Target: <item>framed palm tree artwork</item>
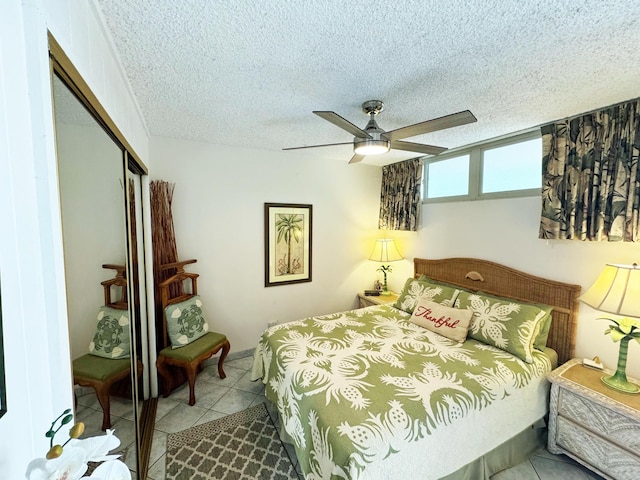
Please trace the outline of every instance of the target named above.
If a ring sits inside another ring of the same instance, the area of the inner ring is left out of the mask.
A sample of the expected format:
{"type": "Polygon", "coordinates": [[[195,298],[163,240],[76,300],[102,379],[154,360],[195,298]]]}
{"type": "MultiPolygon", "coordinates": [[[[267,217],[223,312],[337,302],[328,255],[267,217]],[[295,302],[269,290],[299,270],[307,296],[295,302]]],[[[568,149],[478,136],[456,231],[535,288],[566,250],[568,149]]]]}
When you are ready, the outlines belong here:
{"type": "Polygon", "coordinates": [[[265,287],[305,282],[310,282],[312,278],[312,205],[303,204],[264,203],[265,239],[265,287]]]}

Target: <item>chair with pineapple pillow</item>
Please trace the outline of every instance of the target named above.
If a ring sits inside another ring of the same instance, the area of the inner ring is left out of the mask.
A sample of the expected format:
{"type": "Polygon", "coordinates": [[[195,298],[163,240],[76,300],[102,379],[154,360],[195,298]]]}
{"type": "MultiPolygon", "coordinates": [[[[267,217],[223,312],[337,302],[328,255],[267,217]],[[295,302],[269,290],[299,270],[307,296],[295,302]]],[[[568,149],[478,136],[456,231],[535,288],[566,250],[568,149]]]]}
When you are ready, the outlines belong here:
{"type": "Polygon", "coordinates": [[[162,265],[162,269],[176,269],[177,273],[163,281],[160,286],[164,320],[163,324],[164,348],[159,352],[156,365],[163,382],[163,396],[167,398],[175,387],[170,366],[184,369],[186,374],[189,386],[189,405],[195,405],[195,382],[197,373],[202,370],[202,363],[221,350],[218,366],[218,374],[222,380],[226,377],[222,367],[230,348],[229,342],[224,334],[210,331],[202,309],[202,302],[197,292],[197,274],[185,272],[184,265],[195,262],[195,259],[162,265]],[[190,282],[190,293],[183,293],[184,288],[188,286],[190,282]],[[171,299],[172,290],[178,295],[171,299]]]}
{"type": "MultiPolygon", "coordinates": [[[[125,267],[118,265],[103,265],[104,268],[116,269],[117,273],[116,277],[102,282],[105,295],[105,306],[99,308],[97,319],[96,332],[89,346],[89,353],[73,360],[73,378],[74,384],[93,388],[103,411],[102,430],[111,429],[110,412],[110,390],[115,383],[129,376],[131,371],[129,314],[126,292],[127,282],[125,276],[125,267]],[[119,289],[120,293],[117,300],[111,301],[112,288],[119,289]]],[[[143,362],[137,361],[137,376],[142,372],[143,362]]]]}

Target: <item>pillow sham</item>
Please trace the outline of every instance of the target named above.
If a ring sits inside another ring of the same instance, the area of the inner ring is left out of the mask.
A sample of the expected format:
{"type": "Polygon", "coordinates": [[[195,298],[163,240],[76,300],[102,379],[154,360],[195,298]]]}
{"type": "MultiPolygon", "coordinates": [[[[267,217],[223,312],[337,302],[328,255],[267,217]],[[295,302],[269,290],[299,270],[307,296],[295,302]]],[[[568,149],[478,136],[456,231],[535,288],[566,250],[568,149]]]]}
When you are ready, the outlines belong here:
{"type": "Polygon", "coordinates": [[[446,286],[454,289],[458,289],[462,291],[465,290],[463,287],[459,287],[455,285],[451,284],[438,280],[433,279],[423,274],[418,277],[419,282],[420,281],[424,281],[439,285],[446,286]]]}
{"type": "Polygon", "coordinates": [[[430,301],[447,306],[453,306],[460,290],[453,287],[435,283],[429,280],[416,279],[410,277],[407,280],[397,300],[393,306],[408,313],[413,313],[417,302],[420,298],[424,298],[430,301]]]}
{"type": "Polygon", "coordinates": [[[532,352],[535,340],[540,331],[541,323],[547,312],[535,304],[519,303],[510,299],[490,296],[485,294],[475,294],[461,291],[456,301],[456,307],[473,311],[473,315],[469,329],[469,337],[504,350],[516,356],[527,363],[533,363],[532,352]]]}
{"type": "Polygon", "coordinates": [[[167,306],[165,309],[165,315],[167,326],[167,331],[173,348],[178,348],[189,344],[196,340],[208,332],[209,326],[205,319],[202,309],[202,302],[199,295],[195,295],[187,300],[167,306]]]}
{"type": "Polygon", "coordinates": [[[540,322],[540,326],[539,331],[534,340],[534,347],[535,349],[543,351],[546,347],[551,326],[553,318],[552,317],[552,313],[553,307],[551,306],[540,304],[536,305],[547,312],[540,322]]]}
{"type": "MultiPolygon", "coordinates": [[[[543,352],[546,347],[552,321],[552,313],[553,307],[549,305],[538,303],[524,303],[538,307],[546,312],[545,316],[540,320],[537,333],[536,331],[534,342],[534,348],[543,352]]],[[[503,300],[507,302],[513,301],[512,299],[490,295],[478,290],[477,295],[483,295],[503,300]]]]}
{"type": "Polygon", "coordinates": [[[89,353],[101,357],[115,359],[129,358],[130,354],[129,311],[125,310],[116,309],[104,306],[99,309],[97,317],[96,333],[89,345],[89,353]]]}
{"type": "Polygon", "coordinates": [[[431,301],[425,298],[420,298],[417,302],[413,313],[410,319],[411,322],[438,334],[460,343],[465,341],[473,313],[471,310],[448,307],[431,301]]]}

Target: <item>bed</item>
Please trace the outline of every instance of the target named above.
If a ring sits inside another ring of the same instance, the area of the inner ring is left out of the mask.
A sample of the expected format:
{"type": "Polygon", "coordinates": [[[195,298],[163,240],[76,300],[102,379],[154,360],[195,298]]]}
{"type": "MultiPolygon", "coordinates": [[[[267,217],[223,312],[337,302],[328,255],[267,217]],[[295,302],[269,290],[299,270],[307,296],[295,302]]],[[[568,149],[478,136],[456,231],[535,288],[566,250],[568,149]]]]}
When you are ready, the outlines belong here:
{"type": "Polygon", "coordinates": [[[266,397],[273,403],[279,416],[282,438],[294,446],[305,479],[368,479],[411,478],[435,479],[484,478],[522,461],[532,451],[543,444],[549,387],[545,374],[574,355],[579,286],[536,277],[486,260],[459,258],[434,260],[414,259],[414,278],[408,279],[395,305],[379,305],[275,325],[264,331],[255,353],[252,377],[264,381],[266,397]],[[460,340],[432,327],[450,326],[457,331],[465,321],[436,322],[433,316],[425,326],[419,322],[426,307],[472,319],[460,340]]]}

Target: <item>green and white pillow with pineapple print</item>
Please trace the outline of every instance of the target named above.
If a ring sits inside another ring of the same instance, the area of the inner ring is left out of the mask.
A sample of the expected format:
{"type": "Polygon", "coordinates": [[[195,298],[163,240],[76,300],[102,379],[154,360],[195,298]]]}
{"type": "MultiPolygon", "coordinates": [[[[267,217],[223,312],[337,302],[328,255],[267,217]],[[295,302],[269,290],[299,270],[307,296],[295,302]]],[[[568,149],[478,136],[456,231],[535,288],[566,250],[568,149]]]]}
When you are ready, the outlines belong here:
{"type": "Polygon", "coordinates": [[[184,301],[170,305],[165,308],[165,314],[168,334],[173,348],[178,348],[187,345],[196,340],[208,332],[209,326],[204,316],[200,296],[196,295],[184,301]]]}
{"type": "Polygon", "coordinates": [[[453,307],[460,290],[452,286],[435,282],[425,277],[421,277],[420,279],[408,278],[394,306],[399,309],[411,314],[413,313],[417,303],[420,298],[433,302],[450,307],[453,307]]]}
{"type": "Polygon", "coordinates": [[[94,355],[112,359],[121,359],[130,357],[130,339],[129,316],[128,310],[115,309],[110,307],[102,306],[98,313],[96,331],[92,340],[89,345],[89,352],[94,355]]]}
{"type": "Polygon", "coordinates": [[[468,332],[468,337],[499,348],[516,356],[527,363],[533,363],[532,353],[535,341],[542,325],[541,323],[548,315],[551,307],[543,308],[537,305],[516,302],[507,298],[494,297],[486,294],[476,294],[462,290],[455,303],[456,308],[473,310],[473,314],[468,332]]]}

